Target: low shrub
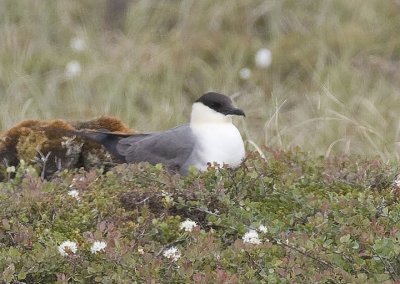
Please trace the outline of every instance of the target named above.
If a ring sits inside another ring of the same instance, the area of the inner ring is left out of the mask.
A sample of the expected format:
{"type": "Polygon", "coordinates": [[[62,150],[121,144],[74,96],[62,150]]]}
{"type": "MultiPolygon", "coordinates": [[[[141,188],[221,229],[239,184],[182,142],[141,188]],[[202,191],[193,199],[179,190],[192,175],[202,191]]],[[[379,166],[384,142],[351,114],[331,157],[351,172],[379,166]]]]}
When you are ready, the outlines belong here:
{"type": "Polygon", "coordinates": [[[42,180],[35,170],[23,164],[16,168],[15,177],[0,184],[0,275],[5,283],[136,283],[254,283],[258,282],[277,283],[391,283],[400,280],[400,234],[399,230],[400,210],[398,199],[400,188],[397,165],[389,165],[380,161],[347,156],[331,158],[313,157],[296,149],[290,151],[270,150],[266,161],[254,153],[249,155],[241,167],[235,170],[224,168],[211,168],[203,173],[192,171],[185,177],[168,173],[159,165],[120,165],[105,173],[98,171],[64,171],[57,174],[50,181],[42,180]]]}

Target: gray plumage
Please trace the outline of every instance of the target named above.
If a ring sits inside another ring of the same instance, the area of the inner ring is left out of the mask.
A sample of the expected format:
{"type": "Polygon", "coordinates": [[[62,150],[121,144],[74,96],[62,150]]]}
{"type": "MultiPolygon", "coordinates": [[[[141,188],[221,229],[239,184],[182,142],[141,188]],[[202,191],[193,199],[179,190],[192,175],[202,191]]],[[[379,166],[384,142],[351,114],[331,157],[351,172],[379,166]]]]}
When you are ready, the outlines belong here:
{"type": "Polygon", "coordinates": [[[123,162],[129,163],[148,162],[152,164],[163,163],[169,170],[178,171],[182,174],[186,174],[189,167],[194,166],[200,170],[205,170],[208,163],[216,162],[221,165],[226,164],[235,167],[240,164],[245,154],[243,141],[239,132],[232,122],[231,116],[235,115],[244,116],[244,112],[233,106],[230,98],[221,94],[211,92],[203,95],[193,103],[190,123],[173,128],[163,132],[129,135],[112,133],[105,131],[82,132],[77,135],[91,139],[102,145],[112,154],[123,162]]]}
{"type": "Polygon", "coordinates": [[[125,161],[128,163],[136,163],[146,161],[152,164],[162,163],[172,170],[180,170],[190,156],[194,148],[195,140],[190,126],[188,124],[173,128],[164,132],[159,132],[148,134],[144,136],[133,136],[121,139],[116,147],[118,153],[125,157],[125,161]]]}

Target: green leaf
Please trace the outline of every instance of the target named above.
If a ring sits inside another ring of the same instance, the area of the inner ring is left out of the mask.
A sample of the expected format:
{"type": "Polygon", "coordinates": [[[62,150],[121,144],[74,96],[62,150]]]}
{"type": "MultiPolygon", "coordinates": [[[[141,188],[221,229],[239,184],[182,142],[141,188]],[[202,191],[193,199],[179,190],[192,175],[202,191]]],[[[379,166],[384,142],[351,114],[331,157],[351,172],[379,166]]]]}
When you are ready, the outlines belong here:
{"type": "Polygon", "coordinates": [[[7,266],[7,268],[3,271],[2,276],[3,276],[3,280],[7,283],[11,283],[12,279],[13,281],[15,271],[15,267],[13,263],[11,263],[11,264],[7,266]]]}
{"type": "Polygon", "coordinates": [[[344,235],[339,239],[341,243],[348,243],[350,239],[351,235],[350,237],[350,234],[345,234],[347,235],[344,235]]]}

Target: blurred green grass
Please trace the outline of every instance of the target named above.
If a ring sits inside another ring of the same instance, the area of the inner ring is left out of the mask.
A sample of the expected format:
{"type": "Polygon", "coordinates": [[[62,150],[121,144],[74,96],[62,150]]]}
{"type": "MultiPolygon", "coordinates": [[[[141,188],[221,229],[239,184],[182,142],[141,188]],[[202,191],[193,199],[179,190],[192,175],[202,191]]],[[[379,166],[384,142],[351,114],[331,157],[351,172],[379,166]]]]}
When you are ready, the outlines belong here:
{"type": "Polygon", "coordinates": [[[289,148],[297,145],[316,154],[329,154],[351,153],[381,157],[386,160],[399,158],[400,62],[400,1],[360,0],[329,0],[313,1],[299,0],[265,1],[249,0],[237,1],[219,0],[185,1],[127,0],[126,13],[112,11],[106,1],[70,0],[51,1],[47,0],[26,1],[0,0],[0,130],[5,130],[22,119],[33,118],[43,119],[64,118],[69,120],[86,119],[105,114],[117,116],[138,131],[162,130],[188,121],[191,102],[206,91],[213,90],[234,96],[236,103],[246,111],[247,119],[237,122],[246,138],[261,146],[289,148]],[[272,65],[267,69],[256,69],[254,58],[256,51],[265,47],[272,51],[272,65]],[[66,78],[65,65],[74,60],[80,61],[82,72],[74,78],[66,78]],[[70,41],[76,37],[83,39],[88,47],[79,53],[71,48],[70,41]],[[239,74],[240,68],[248,68],[253,72],[248,80],[240,79],[239,74]]]}

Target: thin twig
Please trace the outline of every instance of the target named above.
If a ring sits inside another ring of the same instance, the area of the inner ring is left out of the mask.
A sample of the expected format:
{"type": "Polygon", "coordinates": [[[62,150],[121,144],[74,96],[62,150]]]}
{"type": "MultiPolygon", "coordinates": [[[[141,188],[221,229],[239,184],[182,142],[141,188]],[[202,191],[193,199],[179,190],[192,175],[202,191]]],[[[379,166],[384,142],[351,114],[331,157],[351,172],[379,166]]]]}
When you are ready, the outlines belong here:
{"type": "MultiPolygon", "coordinates": [[[[154,182],[155,182],[161,185],[166,186],[167,186],[167,184],[163,182],[153,178],[143,175],[140,175],[136,176],[136,179],[141,178],[147,181],[154,182]]],[[[128,182],[136,181],[134,179],[128,179],[128,182]]]]}
{"type": "Polygon", "coordinates": [[[388,271],[389,274],[391,278],[394,282],[398,279],[398,275],[396,274],[395,276],[393,273],[394,270],[390,263],[390,262],[387,264],[385,260],[378,254],[376,252],[374,249],[372,249],[373,253],[377,256],[378,256],[381,261],[382,262],[384,266],[386,271],[388,271]],[[388,264],[389,267],[387,267],[388,264]]]}
{"type": "Polygon", "coordinates": [[[149,196],[140,201],[135,203],[137,205],[142,204],[140,203],[145,203],[147,200],[151,198],[151,196],[149,196]]]}
{"type": "Polygon", "coordinates": [[[195,207],[188,207],[188,209],[191,209],[201,212],[215,216],[219,217],[219,215],[215,213],[208,210],[203,209],[195,207]]]}
{"type": "Polygon", "coordinates": [[[41,175],[41,179],[44,180],[45,178],[46,169],[46,165],[48,161],[50,154],[51,156],[51,151],[46,154],[48,155],[44,155],[40,150],[37,150],[37,151],[40,156],[40,158],[36,157],[33,161],[39,163],[42,167],[41,175]]]}
{"type": "MultiPolygon", "coordinates": [[[[229,169],[226,171],[229,177],[233,184],[234,190],[235,188],[236,197],[237,197],[239,193],[239,189],[237,184],[234,178],[229,170],[229,169]]],[[[218,168],[218,172],[219,171],[222,169],[218,168]]]]}
{"type": "MultiPolygon", "coordinates": [[[[332,252],[342,257],[346,260],[347,260],[350,265],[354,264],[354,260],[349,256],[343,253],[339,253],[339,252],[334,251],[332,252]]],[[[369,275],[372,273],[364,267],[361,267],[360,269],[369,275]]]]}
{"type": "Polygon", "coordinates": [[[286,244],[280,240],[276,238],[274,238],[274,240],[276,243],[277,244],[286,247],[295,251],[307,257],[312,259],[317,262],[323,265],[327,266],[332,269],[334,269],[334,265],[331,263],[327,261],[316,257],[312,255],[302,251],[299,249],[295,247],[288,244],[286,244]]]}

